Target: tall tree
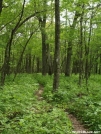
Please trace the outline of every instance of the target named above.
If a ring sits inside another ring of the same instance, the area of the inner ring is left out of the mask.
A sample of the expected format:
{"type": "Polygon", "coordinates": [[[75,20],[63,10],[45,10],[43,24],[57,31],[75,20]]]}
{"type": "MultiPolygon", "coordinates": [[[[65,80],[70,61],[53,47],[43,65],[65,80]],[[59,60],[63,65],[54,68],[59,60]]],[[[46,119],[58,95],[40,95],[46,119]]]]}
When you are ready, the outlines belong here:
{"type": "Polygon", "coordinates": [[[60,65],[60,11],[59,2],[60,4],[59,0],[55,0],[55,45],[54,60],[54,72],[53,87],[53,91],[57,91],[57,90],[59,86],[59,79],[60,65]]]}
{"type": "Polygon", "coordinates": [[[79,46],[79,84],[81,87],[83,75],[83,23],[84,9],[84,5],[83,3],[82,8],[83,9],[80,19],[80,33],[79,46]]]}
{"type": "Polygon", "coordinates": [[[65,76],[70,76],[71,70],[71,66],[72,58],[71,60],[72,56],[72,52],[73,42],[72,44],[74,36],[74,32],[77,21],[77,20],[80,15],[80,12],[79,14],[77,10],[75,13],[75,14],[72,25],[70,27],[69,37],[68,42],[67,54],[66,61],[65,74],[65,76]]]}
{"type": "MultiPolygon", "coordinates": [[[[74,42],[75,38],[74,39],[76,26],[78,22],[78,19],[81,15],[81,11],[82,11],[81,7],[82,5],[80,1],[75,1],[74,3],[70,1],[69,4],[68,6],[68,4],[67,2],[68,7],[65,7],[67,10],[68,11],[67,14],[72,13],[73,13],[72,16],[72,20],[71,22],[71,17],[69,21],[70,25],[68,28],[68,33],[67,38],[68,36],[67,41],[68,45],[67,49],[66,58],[65,73],[65,76],[70,76],[71,75],[72,67],[71,68],[72,61],[73,47],[74,42]],[[69,6],[70,4],[72,8],[72,10],[69,6]],[[74,9],[74,14],[73,12],[74,9]]],[[[65,18],[68,19],[69,18],[69,14],[68,17],[65,18]]]]}
{"type": "Polygon", "coordinates": [[[46,31],[46,26],[47,14],[46,9],[47,11],[47,0],[43,0],[43,1],[35,2],[37,1],[34,2],[36,12],[40,10],[41,8],[46,12],[38,14],[37,17],[39,21],[41,34],[42,40],[42,75],[46,75],[47,71],[47,46],[46,42],[47,38],[46,31]],[[42,3],[40,6],[40,2],[42,3]]]}
{"type": "Polygon", "coordinates": [[[2,11],[2,6],[3,0],[0,0],[0,15],[2,11]]]}
{"type": "Polygon", "coordinates": [[[23,4],[20,16],[18,20],[18,21],[13,29],[12,28],[11,34],[6,46],[5,53],[4,61],[1,72],[1,86],[4,85],[6,75],[8,75],[10,70],[10,61],[11,53],[11,49],[13,38],[17,29],[18,29],[20,22],[22,18],[24,12],[25,0],[23,2],[23,4]]]}

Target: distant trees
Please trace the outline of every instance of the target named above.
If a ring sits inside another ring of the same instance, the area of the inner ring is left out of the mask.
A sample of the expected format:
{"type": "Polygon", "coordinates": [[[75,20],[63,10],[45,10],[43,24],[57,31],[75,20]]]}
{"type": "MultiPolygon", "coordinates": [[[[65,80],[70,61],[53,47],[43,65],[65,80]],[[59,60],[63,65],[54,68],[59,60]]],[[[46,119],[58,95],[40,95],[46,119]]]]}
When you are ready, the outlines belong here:
{"type": "Polygon", "coordinates": [[[17,73],[34,73],[41,72],[43,76],[47,74],[51,75],[54,74],[53,90],[57,90],[59,83],[59,75],[60,71],[66,75],[64,76],[70,77],[72,73],[79,74],[79,80],[78,78],[79,85],[82,85],[82,81],[85,80],[87,86],[89,78],[91,74],[101,74],[101,51],[100,47],[101,29],[101,18],[100,14],[101,10],[101,5],[99,1],[87,0],[77,1],[66,1],[62,0],[50,1],[52,0],[26,1],[24,0],[19,2],[18,0],[16,2],[10,1],[4,1],[0,0],[0,5],[0,57],[1,85],[4,85],[6,75],[10,75],[10,73],[15,73],[15,77],[17,73]],[[2,5],[8,6],[2,10],[2,5]]]}
{"type": "MultiPolygon", "coordinates": [[[[99,2],[89,1],[83,1],[81,2],[79,1],[76,3],[77,2],[73,3],[69,2],[63,4],[63,7],[65,7],[65,9],[69,11],[69,14],[67,13],[66,19],[67,17],[67,23],[71,25],[69,26],[68,24],[68,29],[66,25],[66,28],[68,33],[67,37],[68,37],[66,41],[67,43],[67,50],[66,61],[64,65],[65,65],[65,76],[69,76],[73,73],[79,73],[79,85],[83,84],[82,83],[82,80],[85,79],[86,81],[86,86],[89,77],[91,73],[95,73],[93,69],[92,71],[92,65],[90,64],[94,64],[93,60],[92,59],[92,50],[91,46],[93,42],[93,38],[95,34],[95,31],[97,27],[98,23],[96,23],[96,19],[94,18],[97,18],[98,14],[97,10],[99,9],[101,10],[100,6],[101,6],[99,2]],[[75,11],[73,15],[72,13],[72,20],[71,22],[71,17],[69,21],[69,15],[73,10],[75,11]],[[71,5],[72,9],[68,6],[69,5],[71,5]]],[[[97,41],[96,39],[95,43],[97,41]]],[[[95,55],[94,52],[93,54],[95,55]]],[[[93,45],[92,47],[94,47],[93,45]]]]}
{"type": "Polygon", "coordinates": [[[80,17],[80,13],[77,11],[76,10],[74,17],[72,24],[71,23],[69,30],[70,28],[69,32],[68,43],[67,51],[66,62],[65,72],[65,76],[70,76],[72,69],[71,71],[72,57],[72,53],[73,41],[75,30],[76,25],[78,17],[80,17]]]}
{"type": "Polygon", "coordinates": [[[35,6],[36,12],[41,9],[46,12],[42,13],[41,13],[37,15],[37,16],[39,23],[41,33],[42,43],[42,75],[46,75],[47,71],[47,45],[46,41],[47,41],[46,26],[47,14],[47,7],[48,9],[47,3],[48,1],[47,0],[43,0],[43,1],[35,2],[35,6]],[[41,6],[40,3],[41,2],[41,6]]]}

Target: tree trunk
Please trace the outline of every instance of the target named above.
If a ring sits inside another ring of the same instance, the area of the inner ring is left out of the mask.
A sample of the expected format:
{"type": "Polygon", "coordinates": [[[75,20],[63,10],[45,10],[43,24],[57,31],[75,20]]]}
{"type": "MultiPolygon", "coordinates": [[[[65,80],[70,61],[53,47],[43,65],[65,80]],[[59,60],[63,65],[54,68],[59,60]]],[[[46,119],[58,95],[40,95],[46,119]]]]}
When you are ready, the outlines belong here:
{"type": "Polygon", "coordinates": [[[93,13],[92,13],[90,21],[90,27],[88,39],[87,45],[85,41],[85,59],[86,57],[85,66],[85,74],[86,86],[88,85],[88,79],[90,75],[89,76],[90,70],[90,64],[89,51],[90,44],[92,31],[92,23],[93,13]]]}
{"type": "Polygon", "coordinates": [[[2,6],[3,0],[0,0],[0,15],[2,11],[2,6]]]}
{"type": "Polygon", "coordinates": [[[0,85],[3,86],[4,84],[6,75],[8,75],[10,70],[10,58],[11,46],[13,38],[13,34],[14,34],[12,29],[11,37],[6,46],[5,53],[4,62],[2,66],[1,73],[1,84],[0,85]]]}
{"type": "MultiPolygon", "coordinates": [[[[46,12],[43,12],[45,13],[37,16],[37,17],[39,21],[40,25],[41,34],[42,38],[42,75],[46,75],[47,71],[47,51],[46,40],[47,38],[46,31],[45,27],[46,29],[46,18],[47,20],[46,12]]],[[[47,8],[47,0],[44,0],[43,3],[43,9],[46,10],[47,8]]]]}
{"type": "Polygon", "coordinates": [[[31,73],[31,63],[32,65],[31,60],[31,54],[26,54],[26,63],[25,68],[26,66],[25,70],[26,68],[26,73],[31,73]]]}
{"type": "Polygon", "coordinates": [[[100,57],[99,66],[99,74],[101,74],[101,55],[100,53],[100,57]]]}
{"type": "Polygon", "coordinates": [[[29,42],[34,33],[33,31],[31,34],[30,32],[30,37],[29,38],[26,42],[24,46],[20,56],[16,67],[13,81],[14,81],[15,78],[18,72],[21,68],[20,69],[21,65],[21,61],[22,63],[24,53],[29,42]]]}
{"type": "Polygon", "coordinates": [[[80,15],[76,10],[76,12],[74,18],[73,23],[70,27],[69,39],[68,44],[67,52],[66,63],[65,72],[65,76],[70,76],[71,72],[71,68],[72,56],[72,46],[73,46],[72,42],[74,34],[75,27],[77,22],[77,20],[80,15]]]}
{"type": "Polygon", "coordinates": [[[14,35],[15,35],[15,33],[19,27],[19,25],[21,21],[23,14],[24,10],[25,0],[23,2],[21,13],[19,18],[18,21],[15,26],[12,30],[11,33],[10,38],[7,43],[5,51],[4,63],[3,64],[1,72],[1,81],[0,85],[3,86],[5,81],[6,75],[8,75],[10,70],[10,57],[11,47],[14,35]]]}
{"type": "MultiPolygon", "coordinates": [[[[79,41],[80,47],[79,46],[80,50],[79,55],[80,53],[79,58],[79,86],[81,86],[83,77],[83,19],[84,11],[83,9],[80,20],[80,43],[79,41]]],[[[82,6],[83,8],[84,9],[84,5],[82,6]]]]}
{"type": "Polygon", "coordinates": [[[35,71],[35,54],[32,58],[32,73],[36,72],[35,71]]]}
{"type": "Polygon", "coordinates": [[[59,4],[59,0],[55,0],[55,46],[54,61],[54,72],[53,87],[53,91],[57,91],[57,90],[59,86],[59,80],[60,66],[60,11],[59,4]]]}
{"type": "Polygon", "coordinates": [[[40,71],[40,60],[38,56],[36,60],[37,64],[37,73],[41,72],[40,71]]]}
{"type": "MultiPolygon", "coordinates": [[[[46,37],[45,28],[45,24],[44,24],[42,29],[44,30],[41,31],[42,37],[42,75],[46,75],[47,71],[47,52],[46,41],[46,37]]],[[[46,22],[45,21],[45,23],[46,23],[46,22]]]]}

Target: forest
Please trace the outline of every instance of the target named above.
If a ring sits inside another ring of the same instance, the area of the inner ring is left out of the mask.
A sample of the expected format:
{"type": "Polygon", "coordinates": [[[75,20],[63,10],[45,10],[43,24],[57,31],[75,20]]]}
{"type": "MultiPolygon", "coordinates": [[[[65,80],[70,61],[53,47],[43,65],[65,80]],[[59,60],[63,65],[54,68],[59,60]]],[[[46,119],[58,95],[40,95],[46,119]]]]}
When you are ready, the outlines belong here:
{"type": "Polygon", "coordinates": [[[0,134],[71,134],[94,133],[101,134],[101,60],[101,0],[15,0],[0,0],[0,134]]]}

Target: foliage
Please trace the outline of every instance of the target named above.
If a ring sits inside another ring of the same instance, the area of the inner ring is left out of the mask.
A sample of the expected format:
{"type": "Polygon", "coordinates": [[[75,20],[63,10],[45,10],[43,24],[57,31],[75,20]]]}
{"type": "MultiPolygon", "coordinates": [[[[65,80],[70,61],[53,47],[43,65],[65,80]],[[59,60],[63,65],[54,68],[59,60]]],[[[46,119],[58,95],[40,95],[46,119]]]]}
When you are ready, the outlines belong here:
{"type": "Polygon", "coordinates": [[[45,85],[50,84],[48,83],[52,81],[52,77],[47,75],[45,76],[43,76],[43,75],[39,73],[40,74],[35,74],[34,77],[40,85],[47,86],[45,85]]]}
{"type": "MultiPolygon", "coordinates": [[[[64,134],[71,133],[72,129],[71,123],[66,115],[63,110],[51,105],[51,104],[46,102],[45,100],[39,101],[38,101],[36,95],[35,97],[35,93],[39,87],[39,83],[37,83],[37,82],[34,75],[22,74],[24,75],[20,74],[16,77],[15,82],[11,82],[13,75],[10,77],[9,77],[6,82],[3,90],[0,91],[0,133],[3,134],[17,134],[15,133],[24,134],[28,134],[26,133],[33,134],[33,133],[37,134],[41,133],[42,134],[64,134]]],[[[41,77],[39,74],[37,77],[41,77]]]]}
{"type": "Polygon", "coordinates": [[[46,134],[44,133],[64,134],[71,130],[72,129],[68,129],[72,127],[70,122],[63,111],[64,110],[68,109],[68,112],[72,113],[83,122],[88,127],[92,130],[95,131],[101,131],[101,98],[100,94],[101,94],[100,88],[101,86],[100,81],[101,77],[100,75],[96,75],[92,76],[91,77],[88,84],[88,91],[85,85],[85,81],[81,88],[78,85],[78,76],[72,75],[70,78],[63,75],[61,75],[60,80],[60,86],[58,91],[54,93],[52,91],[52,76],[44,76],[44,77],[40,74],[29,75],[27,74],[20,74],[16,77],[15,82],[11,81],[14,75],[8,76],[4,88],[5,89],[0,91],[0,132],[3,134],[8,133],[6,134],[15,133],[41,133],[46,134]],[[43,85],[44,89],[43,96],[45,100],[39,101],[37,99],[35,95],[35,93],[38,89],[39,88],[39,84],[43,85]]]}
{"type": "MultiPolygon", "coordinates": [[[[101,98],[100,94],[101,94],[100,88],[101,86],[100,82],[101,76],[97,75],[98,76],[92,76],[89,81],[89,87],[87,91],[85,86],[82,86],[81,88],[74,86],[71,91],[69,92],[72,92],[68,95],[72,96],[69,102],[68,103],[68,108],[69,112],[73,113],[76,116],[89,128],[94,131],[101,131],[101,98]],[[75,91],[75,96],[74,94],[75,91]],[[76,91],[75,89],[76,87],[76,91]]],[[[74,83],[72,84],[74,85],[74,83]]]]}
{"type": "Polygon", "coordinates": [[[93,75],[91,76],[88,84],[88,89],[85,85],[85,80],[80,88],[78,85],[78,77],[77,75],[73,75],[70,77],[66,77],[63,75],[61,75],[60,80],[60,86],[58,91],[54,93],[52,93],[52,83],[51,81],[47,81],[47,83],[45,86],[43,96],[47,101],[48,102],[55,106],[60,107],[65,110],[67,109],[67,111],[73,114],[87,126],[90,130],[95,131],[101,131],[101,94],[100,88],[101,86],[100,82],[101,80],[101,76],[99,75],[93,75]]]}

